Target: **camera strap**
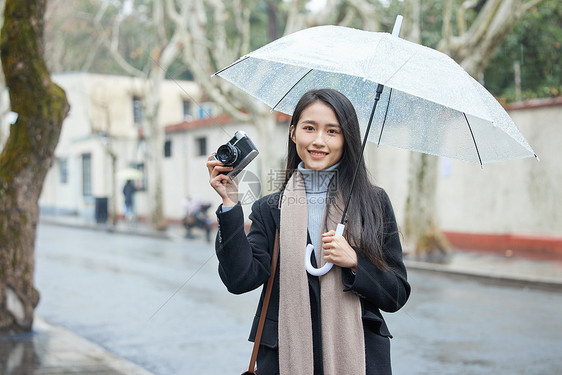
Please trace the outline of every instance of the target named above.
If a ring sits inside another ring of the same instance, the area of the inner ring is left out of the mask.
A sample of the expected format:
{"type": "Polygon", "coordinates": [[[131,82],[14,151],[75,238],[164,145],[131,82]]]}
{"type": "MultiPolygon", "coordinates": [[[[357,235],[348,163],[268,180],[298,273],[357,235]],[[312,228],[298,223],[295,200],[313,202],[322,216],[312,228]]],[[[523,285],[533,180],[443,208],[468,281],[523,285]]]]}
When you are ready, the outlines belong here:
{"type": "Polygon", "coordinates": [[[272,255],[271,272],[270,276],[267,283],[266,290],[263,302],[256,334],[255,336],[253,349],[249,366],[248,370],[245,374],[256,374],[255,369],[256,361],[264,326],[273,284],[276,272],[278,262],[279,248],[279,233],[276,229],[274,247],[272,255]]]}

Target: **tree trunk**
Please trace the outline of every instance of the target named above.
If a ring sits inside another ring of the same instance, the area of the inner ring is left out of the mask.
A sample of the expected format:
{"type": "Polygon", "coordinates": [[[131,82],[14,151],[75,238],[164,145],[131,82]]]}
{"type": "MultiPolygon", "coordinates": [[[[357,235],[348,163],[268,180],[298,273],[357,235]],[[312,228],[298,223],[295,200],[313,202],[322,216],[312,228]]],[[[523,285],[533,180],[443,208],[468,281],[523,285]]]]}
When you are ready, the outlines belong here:
{"type": "MultiPolygon", "coordinates": [[[[468,73],[474,77],[484,70],[490,58],[520,17],[532,6],[539,4],[543,0],[534,0],[527,2],[523,0],[490,0],[484,3],[483,7],[467,32],[457,37],[452,36],[451,15],[453,1],[447,1],[444,10],[443,40],[439,43],[438,49],[448,54],[462,66],[468,73]]],[[[450,248],[449,244],[438,225],[436,197],[438,160],[435,156],[412,154],[410,160],[410,169],[405,217],[405,237],[410,249],[418,256],[436,251],[444,252],[450,248]]],[[[420,44],[420,27],[419,22],[420,0],[405,0],[406,38],[420,44]]],[[[467,3],[460,7],[471,7],[478,3],[467,3]]],[[[461,26],[460,30],[465,30],[466,26],[461,26]]],[[[457,20],[462,24],[465,20],[457,20]]]]}
{"type": "Polygon", "coordinates": [[[19,114],[17,122],[11,126],[10,135],[0,157],[0,333],[30,331],[33,320],[33,312],[39,300],[39,294],[33,285],[34,265],[34,248],[38,215],[38,201],[45,177],[52,163],[63,121],[69,109],[64,91],[52,82],[43,59],[43,17],[47,0],[6,0],[4,22],[1,34],[0,49],[3,68],[13,110],[19,114]]]}
{"type": "MultiPolygon", "coordinates": [[[[276,123],[275,114],[268,111],[261,113],[255,111],[252,121],[258,131],[260,144],[262,145],[259,149],[260,154],[259,161],[260,178],[262,195],[266,195],[278,190],[279,183],[283,181],[278,181],[281,174],[284,178],[284,173],[280,173],[285,166],[279,164],[274,155],[273,148],[268,146],[276,143],[275,139],[276,135],[275,133],[276,123]]],[[[288,135],[288,127],[287,132],[288,135]]]]}
{"type": "Polygon", "coordinates": [[[110,204],[110,208],[111,226],[116,227],[118,219],[117,214],[118,216],[117,207],[117,181],[116,177],[117,169],[117,155],[113,152],[108,152],[111,162],[111,191],[110,204]]]}
{"type": "Polygon", "coordinates": [[[410,156],[410,166],[408,186],[408,196],[406,204],[405,212],[404,235],[406,240],[407,250],[413,250],[414,254],[418,256],[438,251],[444,253],[451,247],[440,229],[437,217],[437,206],[436,202],[438,158],[432,155],[411,152],[410,156]]]}
{"type": "Polygon", "coordinates": [[[158,66],[153,66],[153,73],[147,81],[149,87],[145,99],[147,114],[148,132],[147,137],[148,155],[147,160],[148,188],[150,208],[150,219],[152,228],[159,230],[165,230],[167,225],[163,207],[163,187],[162,178],[164,130],[160,125],[158,117],[160,102],[160,97],[161,83],[163,79],[163,74],[158,66]]]}
{"type": "MultiPolygon", "coordinates": [[[[408,192],[405,211],[404,234],[408,250],[416,255],[431,253],[435,251],[446,252],[450,247],[445,237],[441,232],[437,217],[437,176],[438,158],[434,156],[415,152],[411,152],[410,156],[409,167],[408,192]]],[[[401,33],[406,39],[419,44],[421,40],[420,10],[420,0],[405,0],[404,5],[404,16],[406,21],[401,33]]]]}
{"type": "Polygon", "coordinates": [[[165,79],[165,75],[168,68],[179,51],[175,36],[158,54],[157,59],[153,58],[153,62],[147,82],[148,87],[145,99],[147,110],[149,158],[148,162],[149,198],[151,206],[151,227],[157,230],[165,230],[167,227],[167,221],[164,213],[163,186],[163,162],[165,130],[160,124],[159,115],[162,91],[162,83],[165,79]]]}

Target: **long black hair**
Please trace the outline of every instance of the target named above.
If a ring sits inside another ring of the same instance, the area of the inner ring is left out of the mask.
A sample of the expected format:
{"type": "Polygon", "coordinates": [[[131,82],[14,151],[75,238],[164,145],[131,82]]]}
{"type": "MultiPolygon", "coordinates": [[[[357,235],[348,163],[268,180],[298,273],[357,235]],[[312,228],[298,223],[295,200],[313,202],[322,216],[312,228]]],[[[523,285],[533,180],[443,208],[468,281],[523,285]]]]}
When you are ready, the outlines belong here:
{"type": "MultiPolygon", "coordinates": [[[[310,90],[304,94],[296,105],[291,121],[291,126],[296,128],[303,110],[313,103],[320,101],[332,108],[339,122],[344,140],[343,151],[335,176],[330,183],[329,194],[327,201],[327,211],[335,210],[335,214],[342,216],[344,207],[342,201],[348,198],[355,168],[360,157],[362,139],[358,120],[355,109],[347,97],[338,91],[331,89],[310,90]],[[335,199],[336,195],[340,195],[340,199],[335,199]]],[[[381,197],[381,189],[371,183],[363,158],[361,158],[353,192],[347,214],[347,220],[346,231],[353,241],[351,244],[374,264],[383,269],[388,268],[383,249],[384,221],[384,215],[381,197]]],[[[296,145],[292,140],[289,132],[286,172],[282,190],[284,188],[301,161],[296,149],[296,145]]]]}

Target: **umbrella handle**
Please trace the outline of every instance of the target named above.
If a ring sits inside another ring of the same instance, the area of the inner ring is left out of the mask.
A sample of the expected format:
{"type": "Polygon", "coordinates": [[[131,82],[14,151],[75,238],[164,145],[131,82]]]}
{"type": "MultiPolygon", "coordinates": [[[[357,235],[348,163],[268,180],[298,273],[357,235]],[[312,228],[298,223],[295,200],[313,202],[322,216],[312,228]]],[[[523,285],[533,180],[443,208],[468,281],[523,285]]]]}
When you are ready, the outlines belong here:
{"type": "MultiPolygon", "coordinates": [[[[320,268],[315,268],[310,261],[313,250],[314,252],[314,247],[312,244],[308,244],[306,249],[305,260],[305,266],[308,273],[314,276],[323,276],[332,269],[333,263],[327,262],[320,268]]],[[[336,230],[335,236],[339,236],[343,235],[343,232],[346,226],[342,224],[338,224],[336,230]]]]}

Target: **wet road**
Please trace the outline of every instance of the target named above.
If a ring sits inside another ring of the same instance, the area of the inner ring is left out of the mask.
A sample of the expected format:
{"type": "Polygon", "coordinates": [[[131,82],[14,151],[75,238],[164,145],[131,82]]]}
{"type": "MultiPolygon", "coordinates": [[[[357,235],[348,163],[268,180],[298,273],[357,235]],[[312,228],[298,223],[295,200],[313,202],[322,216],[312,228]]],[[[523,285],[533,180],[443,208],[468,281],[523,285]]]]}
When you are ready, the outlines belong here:
{"type": "MultiPolygon", "coordinates": [[[[240,373],[247,367],[251,346],[246,340],[258,295],[257,291],[239,296],[229,295],[218,276],[216,259],[213,248],[201,240],[186,240],[180,237],[173,240],[124,235],[46,225],[39,225],[36,252],[36,285],[42,296],[36,313],[47,320],[62,326],[159,375],[181,374],[225,374],[240,373]]],[[[413,295],[406,307],[397,313],[385,315],[393,336],[392,351],[394,374],[557,374],[562,367],[562,293],[487,284],[469,279],[410,271],[413,295]]]]}

